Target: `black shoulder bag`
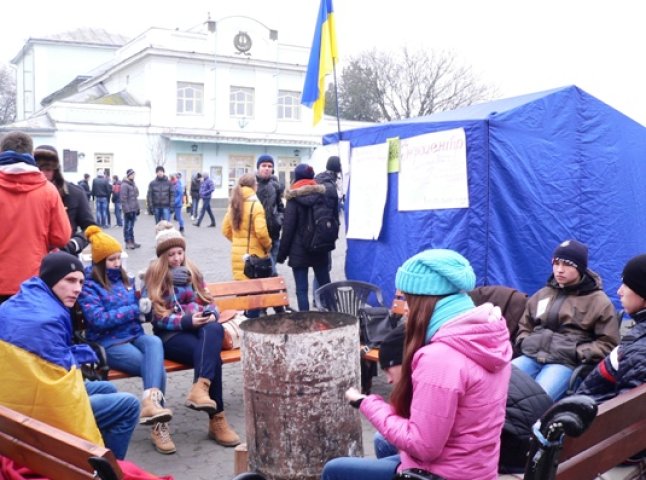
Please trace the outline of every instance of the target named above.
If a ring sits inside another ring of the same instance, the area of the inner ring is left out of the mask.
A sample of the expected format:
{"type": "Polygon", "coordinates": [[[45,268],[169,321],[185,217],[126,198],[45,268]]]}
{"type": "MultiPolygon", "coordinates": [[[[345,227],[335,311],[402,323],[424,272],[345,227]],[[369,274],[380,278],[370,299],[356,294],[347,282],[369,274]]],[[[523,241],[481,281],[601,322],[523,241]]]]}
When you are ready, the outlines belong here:
{"type": "Polygon", "coordinates": [[[272,277],[273,271],[273,267],[271,257],[261,258],[254,254],[252,255],[249,254],[251,227],[253,219],[253,209],[256,202],[254,201],[251,208],[249,222],[247,249],[247,253],[244,264],[244,275],[251,279],[272,277]]]}

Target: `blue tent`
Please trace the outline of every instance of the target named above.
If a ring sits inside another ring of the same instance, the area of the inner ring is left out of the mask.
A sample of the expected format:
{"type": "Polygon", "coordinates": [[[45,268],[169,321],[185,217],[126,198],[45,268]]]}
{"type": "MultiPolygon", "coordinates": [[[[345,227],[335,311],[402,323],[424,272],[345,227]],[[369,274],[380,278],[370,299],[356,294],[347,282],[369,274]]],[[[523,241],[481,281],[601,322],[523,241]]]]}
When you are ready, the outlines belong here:
{"type": "MultiPolygon", "coordinates": [[[[605,290],[618,306],[616,291],[620,284],[623,265],[632,256],[646,251],[646,128],[575,86],[570,86],[412,119],[341,132],[339,137],[356,147],[381,143],[392,137],[406,138],[432,132],[462,127],[466,134],[469,208],[398,212],[398,173],[389,174],[388,193],[381,233],[377,241],[347,240],[346,277],[378,284],[388,301],[393,297],[395,271],[409,256],[428,248],[452,248],[471,260],[480,285],[506,284],[531,294],[544,285],[551,272],[551,253],[562,240],[573,238],[589,245],[589,267],[601,275],[605,290]]],[[[324,136],[323,144],[338,143],[339,133],[324,136]]],[[[350,178],[349,203],[354,195],[369,195],[369,192],[353,192],[350,178]]]]}

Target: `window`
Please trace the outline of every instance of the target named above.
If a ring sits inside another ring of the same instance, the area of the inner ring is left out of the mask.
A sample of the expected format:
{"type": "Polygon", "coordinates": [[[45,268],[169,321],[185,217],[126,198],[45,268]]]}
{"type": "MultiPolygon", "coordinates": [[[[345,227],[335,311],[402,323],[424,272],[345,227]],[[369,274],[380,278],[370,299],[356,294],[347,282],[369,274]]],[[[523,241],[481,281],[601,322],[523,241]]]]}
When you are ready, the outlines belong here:
{"type": "Polygon", "coordinates": [[[278,119],[300,120],[300,92],[288,91],[281,90],[278,93],[277,113],[278,119]]]}
{"type": "Polygon", "coordinates": [[[244,117],[253,118],[254,114],[254,88],[232,86],[230,90],[230,116],[235,117],[244,117]]]}
{"type": "Polygon", "coordinates": [[[203,114],[203,102],[204,88],[202,84],[178,82],[177,87],[177,113],[182,114],[203,114]]]}

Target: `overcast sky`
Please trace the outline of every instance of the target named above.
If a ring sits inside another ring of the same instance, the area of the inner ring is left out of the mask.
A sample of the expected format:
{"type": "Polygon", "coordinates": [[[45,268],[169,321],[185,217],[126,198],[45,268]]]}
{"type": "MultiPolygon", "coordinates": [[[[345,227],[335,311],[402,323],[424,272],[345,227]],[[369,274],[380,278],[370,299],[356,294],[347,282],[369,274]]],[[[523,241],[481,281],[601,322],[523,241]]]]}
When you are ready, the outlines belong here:
{"type": "MultiPolygon", "coordinates": [[[[646,28],[644,24],[646,5],[640,0],[541,0],[334,0],[339,48],[341,59],[368,48],[395,49],[405,45],[412,48],[420,47],[453,53],[461,63],[471,66],[480,79],[497,87],[502,98],[574,84],[646,126],[646,28]]],[[[133,36],[152,26],[185,29],[204,22],[209,11],[215,20],[237,14],[251,16],[279,32],[279,41],[309,46],[320,0],[187,0],[169,3],[146,0],[112,0],[105,2],[62,0],[54,2],[23,0],[12,3],[0,29],[0,61],[8,62],[15,56],[26,39],[83,27],[100,27],[106,30],[133,36]]]]}

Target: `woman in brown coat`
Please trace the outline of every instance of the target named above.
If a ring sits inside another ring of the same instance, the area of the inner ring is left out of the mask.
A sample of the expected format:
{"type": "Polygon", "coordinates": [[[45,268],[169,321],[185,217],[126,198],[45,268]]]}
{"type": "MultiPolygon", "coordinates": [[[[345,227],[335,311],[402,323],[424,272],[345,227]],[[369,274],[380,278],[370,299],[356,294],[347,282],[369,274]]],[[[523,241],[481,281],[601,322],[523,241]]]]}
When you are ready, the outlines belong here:
{"type": "Polygon", "coordinates": [[[240,177],[237,184],[232,193],[229,207],[222,224],[222,232],[232,243],[232,251],[231,260],[234,280],[243,280],[248,279],[244,274],[244,257],[247,253],[251,255],[256,255],[262,258],[266,258],[271,248],[272,242],[268,232],[264,208],[256,195],[257,184],[255,174],[247,173],[240,177]]]}

